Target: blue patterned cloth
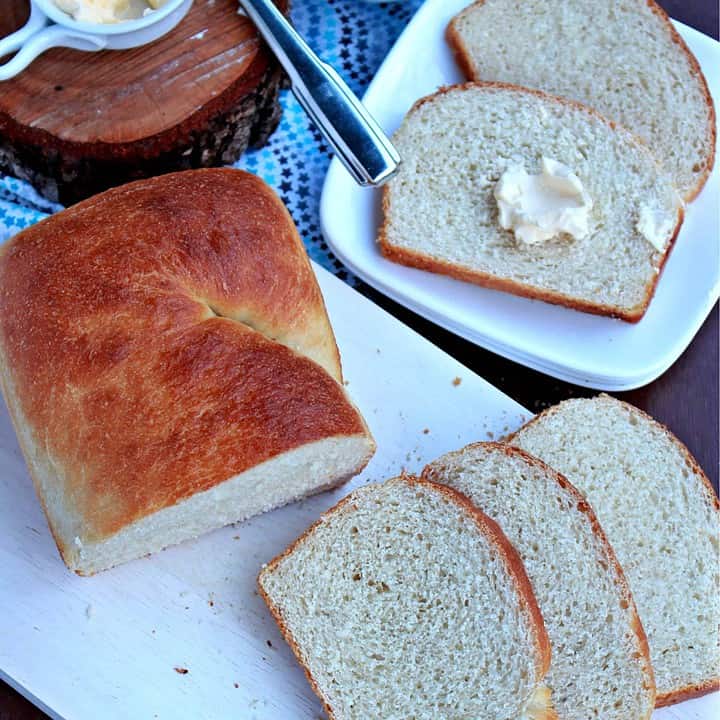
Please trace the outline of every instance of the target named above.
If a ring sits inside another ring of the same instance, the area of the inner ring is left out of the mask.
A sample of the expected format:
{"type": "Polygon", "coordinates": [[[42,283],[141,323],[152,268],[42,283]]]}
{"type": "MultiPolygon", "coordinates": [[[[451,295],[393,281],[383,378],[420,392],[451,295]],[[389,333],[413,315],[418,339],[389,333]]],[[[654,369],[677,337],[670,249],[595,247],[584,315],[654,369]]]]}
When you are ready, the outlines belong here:
{"type": "MultiPolygon", "coordinates": [[[[234,165],[259,175],[279,193],[293,216],[311,257],[328,269],[352,283],[354,279],[330,252],[321,234],[319,223],[319,203],[322,184],[330,159],[329,149],[290,92],[285,90],[282,96],[283,116],[279,127],[264,148],[247,153],[234,165]]],[[[363,94],[379,65],[412,15],[422,3],[418,0],[376,4],[362,0],[293,0],[291,14],[295,26],[321,58],[331,63],[359,96],[363,94]]],[[[38,195],[32,187],[16,179],[0,175],[0,241],[6,239],[25,227],[62,208],[38,195]]]]}

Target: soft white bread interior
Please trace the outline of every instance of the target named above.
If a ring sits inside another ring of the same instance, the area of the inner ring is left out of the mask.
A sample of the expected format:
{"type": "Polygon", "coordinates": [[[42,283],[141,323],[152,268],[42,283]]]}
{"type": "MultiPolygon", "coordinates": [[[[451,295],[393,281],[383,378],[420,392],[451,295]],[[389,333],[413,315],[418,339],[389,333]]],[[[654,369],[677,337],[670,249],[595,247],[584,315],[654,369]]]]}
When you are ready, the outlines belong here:
{"type": "Polygon", "coordinates": [[[119,187],[76,205],[23,231],[0,249],[0,381],[31,476],[64,561],[76,573],[90,574],[341,483],[364,468],[375,448],[366,424],[344,390],[337,346],[318,284],[294,225],[283,203],[262,180],[238,170],[216,169],[171,174],[119,187]]]}
{"type": "Polygon", "coordinates": [[[543,680],[549,661],[549,647],[541,617],[520,560],[496,524],[473,507],[466,498],[452,489],[404,476],[380,485],[365,486],[349,495],[260,573],[259,588],[329,715],[333,720],[386,720],[390,718],[515,720],[555,718],[543,680]]]}
{"type": "Polygon", "coordinates": [[[610,119],[619,122],[644,140],[673,179],[687,202],[700,191],[714,163],[716,129],[714,107],[705,79],[697,62],[661,8],[652,0],[565,0],[557,3],[544,0],[479,0],[460,13],[448,27],[448,39],[469,79],[507,82],[538,89],[586,103],[610,119]]]}
{"type": "Polygon", "coordinates": [[[607,720],[648,720],[654,708],[655,689],[647,641],[623,573],[608,542],[589,505],[569,482],[542,462],[518,449],[496,443],[477,443],[443,456],[426,467],[422,474],[426,479],[446,484],[463,493],[480,509],[495,520],[521,556],[544,618],[552,649],[551,667],[546,679],[560,720],[587,720],[592,717],[607,720]]]}
{"type": "Polygon", "coordinates": [[[682,220],[681,202],[669,176],[661,173],[649,151],[624,129],[619,129],[585,107],[536,92],[511,86],[471,83],[444,89],[416,103],[393,138],[403,158],[402,170],[384,189],[384,220],[378,241],[384,255],[395,261],[491,287],[591,312],[637,321],[643,316],[682,220]],[[538,174],[543,156],[563,163],[577,175],[592,201],[587,235],[577,240],[563,234],[535,245],[517,241],[512,231],[501,228],[494,191],[500,177],[510,168],[521,164],[529,174],[538,174]],[[641,218],[649,211],[664,229],[657,248],[640,231],[641,218]]]}
{"type": "Polygon", "coordinates": [[[667,705],[720,687],[720,557],[719,546],[720,520],[718,500],[705,475],[685,447],[664,427],[631,405],[604,395],[591,399],[569,400],[542,413],[513,435],[508,442],[536,455],[567,477],[586,497],[600,521],[628,579],[649,643],[657,689],[657,705],[667,705]]]}
{"type": "MultiPolygon", "coordinates": [[[[77,534],[63,556],[69,567],[82,575],[89,575],[196,537],[216,528],[245,520],[253,516],[337,486],[354,476],[368,461],[374,448],[365,437],[349,436],[325,439],[291,450],[235,476],[210,489],[198,493],[132,523],[106,538],[83,540],[77,534]]],[[[67,536],[76,529],[59,524],[54,527],[67,536]]],[[[52,493],[52,482],[46,482],[39,486],[52,493]]]]}

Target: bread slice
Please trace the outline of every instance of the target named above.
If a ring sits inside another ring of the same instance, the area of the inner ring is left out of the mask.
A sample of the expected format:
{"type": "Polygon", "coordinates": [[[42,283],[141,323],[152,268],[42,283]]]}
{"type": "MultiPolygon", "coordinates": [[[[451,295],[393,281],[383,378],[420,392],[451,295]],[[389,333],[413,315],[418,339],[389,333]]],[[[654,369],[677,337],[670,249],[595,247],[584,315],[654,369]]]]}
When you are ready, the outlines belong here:
{"type": "Polygon", "coordinates": [[[371,434],[343,388],[338,350],[319,287],[294,224],[282,202],[262,180],[239,170],[216,169],[170,174],[116,188],[70,208],[20,233],[0,250],[0,380],[24,456],[63,559],[71,570],[87,575],[337,485],[362,470],[375,449],[371,434]]]}
{"type": "Polygon", "coordinates": [[[637,134],[649,145],[688,203],[700,192],[714,164],[716,129],[714,107],[705,79],[697,62],[661,8],[652,0],[615,0],[606,3],[595,0],[566,0],[558,3],[545,0],[481,0],[469,6],[451,21],[446,34],[459,62],[470,79],[514,83],[583,102],[637,134]]]}
{"type": "Polygon", "coordinates": [[[479,508],[495,520],[521,556],[544,618],[552,649],[551,667],[546,679],[560,720],[587,720],[594,717],[609,720],[647,720],[654,709],[655,689],[647,641],[625,578],[613,552],[591,508],[578,491],[564,478],[542,462],[517,449],[497,443],[477,443],[443,456],[425,468],[423,478],[449,486],[463,493],[479,508]]]}
{"type": "Polygon", "coordinates": [[[720,648],[717,641],[720,616],[719,502],[708,480],[687,449],[667,429],[631,405],[603,395],[593,399],[568,400],[540,414],[510,438],[509,442],[539,457],[566,476],[584,494],[594,510],[623,567],[648,638],[657,688],[657,706],[667,705],[720,687],[720,648]]]}
{"type": "Polygon", "coordinates": [[[638,321],[645,311],[682,220],[681,202],[668,175],[662,175],[650,153],[631,135],[582,106],[534,91],[505,85],[469,83],[444,89],[416,103],[393,138],[404,161],[400,172],[384,189],[384,221],[378,238],[383,254],[392,260],[490,287],[590,312],[638,321]],[[577,174],[593,201],[588,237],[574,240],[565,235],[531,246],[517,241],[512,232],[500,228],[493,190],[504,170],[521,163],[529,173],[538,173],[543,156],[562,162],[577,174]],[[637,226],[645,207],[657,212],[668,228],[660,251],[640,233],[637,226]]]}
{"type": "Polygon", "coordinates": [[[547,689],[542,683],[550,661],[550,649],[541,616],[520,559],[496,524],[453,489],[406,476],[378,485],[365,486],[349,495],[260,573],[259,590],[333,720],[430,720],[554,718],[547,689]]]}

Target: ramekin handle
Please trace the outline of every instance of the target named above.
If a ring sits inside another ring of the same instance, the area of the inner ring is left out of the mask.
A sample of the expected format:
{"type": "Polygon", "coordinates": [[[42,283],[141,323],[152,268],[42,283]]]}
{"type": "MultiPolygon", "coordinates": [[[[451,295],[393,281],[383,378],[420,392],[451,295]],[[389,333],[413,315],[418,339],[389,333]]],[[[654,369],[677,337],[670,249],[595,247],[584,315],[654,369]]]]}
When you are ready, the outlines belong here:
{"type": "Polygon", "coordinates": [[[11,60],[0,66],[0,81],[12,78],[28,66],[41,53],[53,47],[66,47],[88,51],[95,51],[104,49],[107,45],[107,36],[77,32],[54,24],[48,25],[48,18],[33,4],[29,20],[24,27],[0,41],[0,57],[18,51],[11,60]]]}

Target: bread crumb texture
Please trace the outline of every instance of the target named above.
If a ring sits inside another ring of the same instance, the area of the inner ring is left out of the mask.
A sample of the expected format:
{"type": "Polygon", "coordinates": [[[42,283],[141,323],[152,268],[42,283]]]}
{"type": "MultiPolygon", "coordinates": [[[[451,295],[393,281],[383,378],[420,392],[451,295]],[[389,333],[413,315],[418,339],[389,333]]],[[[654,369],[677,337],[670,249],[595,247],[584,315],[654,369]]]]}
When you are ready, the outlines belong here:
{"type": "Polygon", "coordinates": [[[546,678],[560,720],[621,720],[649,718],[654,706],[655,692],[650,661],[644,636],[639,628],[634,604],[614,555],[582,496],[556,473],[522,451],[495,443],[478,443],[439,458],[425,469],[423,476],[430,480],[446,484],[465,494],[474,504],[496,520],[521,556],[539,604],[552,645],[551,668],[546,678]]]}
{"type": "Polygon", "coordinates": [[[714,162],[715,114],[706,81],[696,61],[661,9],[653,1],[637,0],[547,2],[543,0],[484,0],[470,6],[452,22],[449,37],[471,79],[507,82],[545,91],[585,103],[638,135],[652,150],[658,160],[671,175],[684,198],[689,201],[702,187],[714,162]]]}
{"type": "MultiPolygon", "coordinates": [[[[517,720],[530,705],[543,673],[536,647],[539,631],[523,609],[516,578],[510,574],[496,544],[479,527],[471,510],[430,484],[397,479],[381,485],[366,486],[353,493],[260,576],[260,584],[273,611],[333,717],[339,720],[397,719],[446,720],[481,717],[490,720],[517,720]]],[[[540,710],[528,716],[542,718],[540,710]]]]}
{"type": "Polygon", "coordinates": [[[660,705],[670,701],[675,693],[691,688],[710,688],[718,683],[720,664],[718,629],[720,625],[720,566],[718,501],[714,491],[686,448],[666,429],[636,408],[605,395],[592,399],[569,400],[543,413],[513,436],[509,442],[541,458],[564,475],[587,497],[608,537],[627,576],[649,643],[660,705]]]}
{"type": "Polygon", "coordinates": [[[644,313],[682,215],[681,201],[669,176],[661,172],[650,154],[629,132],[615,127],[583,107],[520,88],[472,83],[444,89],[417,103],[393,137],[404,160],[400,173],[385,187],[385,218],[379,240],[382,251],[393,260],[491,287],[634,321],[644,313]],[[529,173],[538,174],[543,155],[564,163],[576,173],[594,203],[589,216],[589,235],[577,240],[563,234],[535,246],[518,242],[511,231],[500,228],[494,189],[500,177],[510,166],[523,165],[529,173]],[[659,252],[638,229],[642,210],[649,206],[668,220],[670,230],[659,252]]]}

